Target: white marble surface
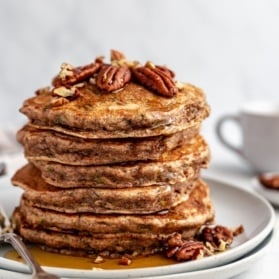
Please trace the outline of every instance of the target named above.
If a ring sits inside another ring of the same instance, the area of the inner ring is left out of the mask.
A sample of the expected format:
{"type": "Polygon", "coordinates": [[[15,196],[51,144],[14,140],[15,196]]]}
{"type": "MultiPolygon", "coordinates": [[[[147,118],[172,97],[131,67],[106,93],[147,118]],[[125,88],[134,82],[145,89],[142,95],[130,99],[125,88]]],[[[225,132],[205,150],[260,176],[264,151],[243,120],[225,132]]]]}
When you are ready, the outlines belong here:
{"type": "Polygon", "coordinates": [[[40,0],[0,0],[0,110],[1,126],[20,125],[26,118],[17,112],[24,99],[32,95],[35,90],[49,84],[51,79],[57,72],[62,62],[69,62],[75,65],[83,64],[102,54],[108,56],[111,48],[119,49],[125,52],[128,58],[144,61],[151,60],[159,64],[166,64],[175,71],[179,80],[190,82],[202,87],[205,91],[212,109],[211,117],[204,124],[204,132],[215,153],[222,154],[214,134],[214,125],[218,117],[225,112],[235,112],[243,102],[254,99],[267,99],[278,100],[279,44],[279,2],[275,0],[236,0],[232,1],[214,0],[197,0],[193,1],[177,0],[53,0],[44,1],[40,0]]]}
{"type": "MultiPolygon", "coordinates": [[[[215,135],[215,124],[218,117],[227,112],[235,112],[246,101],[257,99],[278,100],[279,46],[279,0],[236,0],[232,1],[214,0],[197,0],[193,1],[181,0],[66,0],[8,0],[0,0],[0,115],[1,119],[0,130],[17,129],[27,120],[17,112],[24,99],[32,95],[36,89],[49,84],[51,79],[57,72],[61,63],[66,61],[76,65],[84,64],[101,54],[108,56],[111,48],[119,49],[125,52],[128,58],[144,61],[151,60],[159,64],[166,64],[176,72],[178,79],[194,83],[204,89],[212,109],[212,114],[203,126],[203,133],[211,146],[212,162],[208,172],[223,180],[240,184],[244,187],[249,187],[248,181],[253,174],[246,164],[221,146],[215,135]]],[[[268,255],[254,269],[236,278],[241,279],[276,278],[278,253],[279,247],[272,256],[268,255]]]]}

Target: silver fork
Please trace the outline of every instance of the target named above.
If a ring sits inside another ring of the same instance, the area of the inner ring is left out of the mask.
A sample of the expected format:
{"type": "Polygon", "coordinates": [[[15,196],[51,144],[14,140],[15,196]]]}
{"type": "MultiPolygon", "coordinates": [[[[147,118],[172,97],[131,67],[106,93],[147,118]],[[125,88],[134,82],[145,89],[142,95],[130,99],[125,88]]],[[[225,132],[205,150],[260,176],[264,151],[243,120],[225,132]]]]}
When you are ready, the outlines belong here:
{"type": "MultiPolygon", "coordinates": [[[[32,278],[35,279],[57,279],[61,278],[57,276],[46,272],[41,267],[38,263],[33,257],[30,252],[21,239],[17,234],[9,232],[5,233],[2,233],[2,229],[0,225],[0,241],[7,242],[5,243],[10,243],[19,254],[25,261],[28,265],[32,272],[32,278]]],[[[0,211],[5,218],[6,214],[0,206],[0,211]]]]}

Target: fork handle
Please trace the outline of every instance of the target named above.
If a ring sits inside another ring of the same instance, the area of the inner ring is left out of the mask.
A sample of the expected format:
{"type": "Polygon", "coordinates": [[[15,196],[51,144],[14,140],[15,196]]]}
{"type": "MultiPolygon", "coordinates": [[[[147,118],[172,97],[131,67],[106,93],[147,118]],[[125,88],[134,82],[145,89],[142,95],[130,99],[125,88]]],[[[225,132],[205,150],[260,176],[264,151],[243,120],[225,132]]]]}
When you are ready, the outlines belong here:
{"type": "Polygon", "coordinates": [[[0,239],[3,239],[3,241],[11,244],[15,249],[23,258],[26,262],[30,268],[33,273],[36,272],[41,272],[43,271],[40,265],[36,262],[23,242],[19,236],[13,233],[5,233],[0,236],[0,239]]]}

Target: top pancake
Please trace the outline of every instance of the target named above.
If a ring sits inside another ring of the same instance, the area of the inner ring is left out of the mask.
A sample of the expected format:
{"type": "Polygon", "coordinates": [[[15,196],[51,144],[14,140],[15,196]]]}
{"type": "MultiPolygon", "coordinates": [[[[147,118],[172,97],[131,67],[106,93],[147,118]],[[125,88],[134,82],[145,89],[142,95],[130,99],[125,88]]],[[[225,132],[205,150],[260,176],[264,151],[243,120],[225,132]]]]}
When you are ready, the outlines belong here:
{"type": "Polygon", "coordinates": [[[20,111],[30,119],[31,125],[41,128],[53,130],[83,138],[114,138],[145,137],[172,134],[190,127],[200,122],[209,115],[209,108],[202,90],[190,84],[185,84],[172,99],[157,95],[140,85],[132,82],[128,83],[120,92],[102,92],[93,84],[85,82],[79,90],[79,96],[68,102],[62,105],[55,105],[55,99],[50,88],[46,88],[40,91],[38,95],[25,101],[20,111]]]}

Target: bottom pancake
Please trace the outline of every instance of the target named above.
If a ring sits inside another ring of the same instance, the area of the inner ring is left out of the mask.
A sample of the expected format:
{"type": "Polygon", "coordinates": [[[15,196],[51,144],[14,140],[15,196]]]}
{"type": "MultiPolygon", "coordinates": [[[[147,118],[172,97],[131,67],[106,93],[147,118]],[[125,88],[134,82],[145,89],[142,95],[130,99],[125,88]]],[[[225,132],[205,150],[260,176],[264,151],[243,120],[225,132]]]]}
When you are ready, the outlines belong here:
{"type": "Polygon", "coordinates": [[[164,214],[134,215],[77,214],[64,214],[53,211],[44,210],[26,205],[23,200],[20,207],[14,212],[14,217],[16,224],[16,229],[24,240],[44,246],[49,250],[58,251],[62,253],[76,254],[80,255],[81,253],[94,255],[102,253],[106,253],[109,255],[126,253],[149,254],[156,252],[161,249],[168,236],[174,232],[178,232],[182,234],[184,238],[192,238],[202,225],[213,222],[214,216],[214,212],[212,203],[210,199],[208,186],[204,182],[199,181],[193,190],[188,200],[173,208],[164,214]]]}
{"type": "MultiPolygon", "coordinates": [[[[31,229],[23,226],[20,230],[21,235],[24,239],[29,241],[29,242],[38,244],[45,250],[50,251],[54,251],[71,255],[96,256],[102,254],[108,257],[114,257],[116,254],[121,255],[125,254],[136,255],[146,255],[158,252],[164,248],[164,244],[169,236],[171,234],[163,234],[147,233],[143,234],[139,233],[126,233],[106,234],[86,235],[75,233],[67,233],[47,230],[31,229]]],[[[185,239],[189,239],[193,238],[199,228],[195,227],[191,227],[184,230],[183,235],[185,239]]]]}

